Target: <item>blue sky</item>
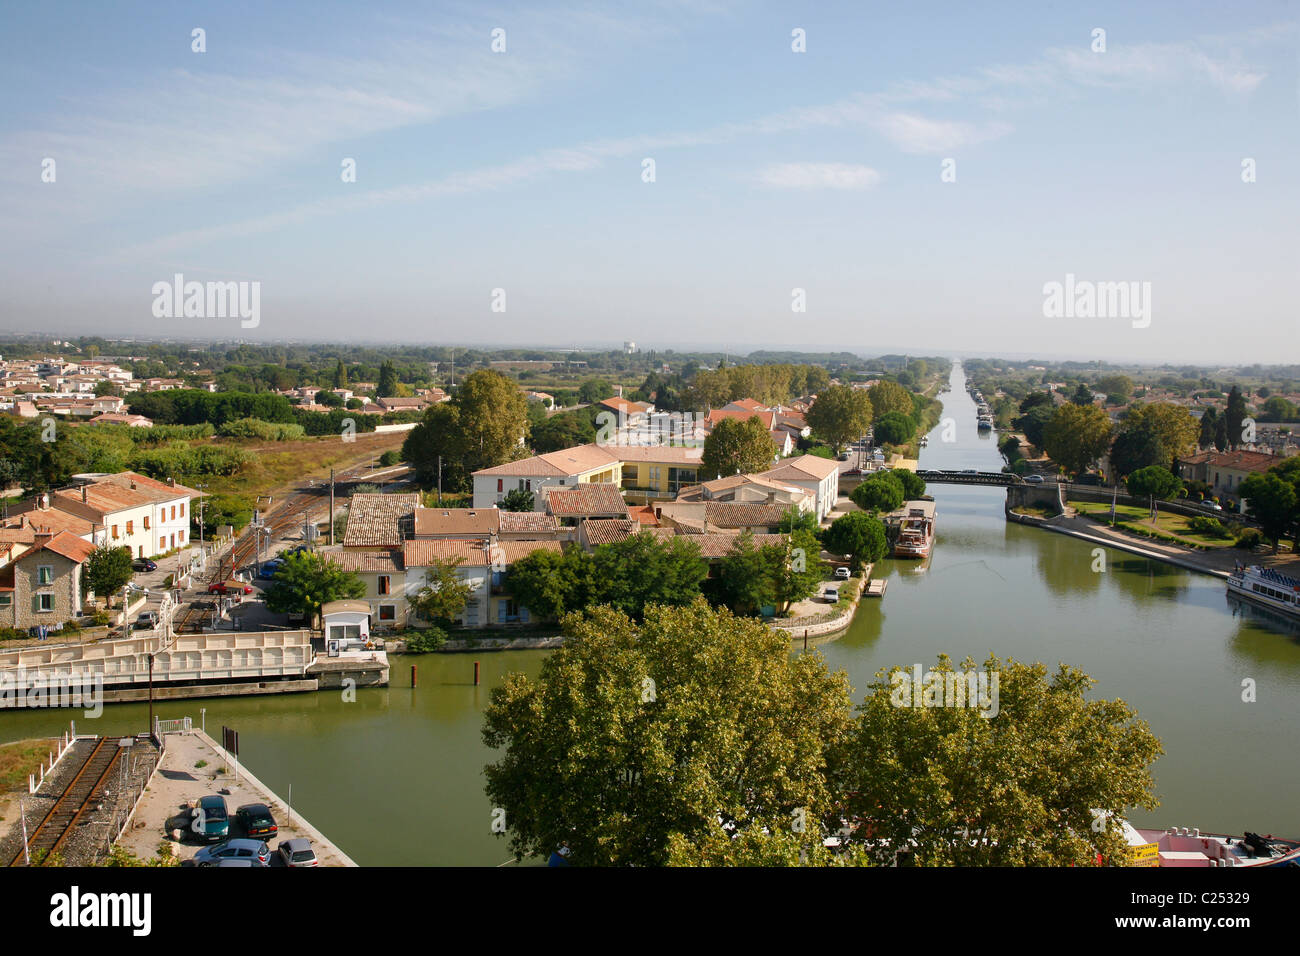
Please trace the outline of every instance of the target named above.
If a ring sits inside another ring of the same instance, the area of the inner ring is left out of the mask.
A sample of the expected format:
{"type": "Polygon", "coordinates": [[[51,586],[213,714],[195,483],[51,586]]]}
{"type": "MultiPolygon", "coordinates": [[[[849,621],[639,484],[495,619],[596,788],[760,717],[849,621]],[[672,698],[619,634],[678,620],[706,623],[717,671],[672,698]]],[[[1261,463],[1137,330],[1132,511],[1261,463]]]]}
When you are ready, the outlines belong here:
{"type": "Polygon", "coordinates": [[[1300,124],[1300,7],[1290,3],[1068,4],[752,4],[721,1],[614,5],[348,4],[25,5],[8,9],[0,47],[0,279],[6,291],[0,329],[175,336],[586,346],[633,339],[644,346],[1006,352],[1151,361],[1300,361],[1296,300],[1300,124]],[[235,319],[155,319],[151,286],[179,271],[189,280],[261,282],[261,326],[245,331],[235,319]],[[1070,273],[1083,280],[1151,282],[1151,325],[1139,329],[1124,318],[1045,319],[1043,286],[1070,273]],[[807,312],[791,312],[791,289],[806,289],[807,312]],[[205,29],[207,52],[191,52],[192,28],[205,29]],[[356,160],[357,182],[340,181],[343,159],[356,160]],[[56,159],[56,182],[40,181],[44,158],[56,159]],[[506,52],[491,52],[491,31],[505,29],[506,52]],[[489,310],[495,288],[506,289],[506,312],[489,310]],[[791,51],[793,29],[805,30],[807,53],[791,51]],[[1256,183],[1241,182],[1244,158],[1256,161],[1256,183]],[[956,182],[941,182],[943,160],[955,160],[956,182]],[[1096,27],[1106,30],[1106,52],[1091,50],[1096,27]],[[655,160],[655,182],[642,182],[643,159],[655,160]]]}

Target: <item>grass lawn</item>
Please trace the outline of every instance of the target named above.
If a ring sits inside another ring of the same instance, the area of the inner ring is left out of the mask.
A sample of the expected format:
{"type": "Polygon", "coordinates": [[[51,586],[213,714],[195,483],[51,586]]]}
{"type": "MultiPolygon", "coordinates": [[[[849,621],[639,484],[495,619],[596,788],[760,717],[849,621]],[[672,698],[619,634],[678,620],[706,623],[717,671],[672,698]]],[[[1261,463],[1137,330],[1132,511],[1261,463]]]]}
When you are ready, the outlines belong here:
{"type": "Polygon", "coordinates": [[[250,462],[238,475],[227,477],[208,476],[188,482],[191,486],[197,481],[203,481],[209,494],[235,493],[248,495],[274,493],[308,478],[328,478],[330,467],[340,470],[359,462],[376,458],[387,450],[400,450],[408,432],[390,433],[357,433],[353,442],[343,442],[339,436],[323,436],[285,442],[240,442],[236,445],[250,456],[250,462]]]}
{"type": "MultiPolygon", "coordinates": [[[[1116,509],[1117,526],[1121,524],[1142,530],[1153,531],[1170,536],[1185,544],[1208,548],[1230,548],[1234,546],[1233,538],[1218,538],[1192,531],[1189,525],[1190,519],[1182,515],[1160,512],[1154,525],[1150,520],[1148,508],[1140,506],[1118,505],[1116,509]]],[[[1070,501],[1071,506],[1080,513],[1104,522],[1108,522],[1111,507],[1109,503],[1070,501]]]]}
{"type": "Polygon", "coordinates": [[[29,774],[37,772],[41,764],[48,756],[54,745],[50,739],[30,739],[0,745],[0,793],[22,790],[26,792],[29,774]]]}

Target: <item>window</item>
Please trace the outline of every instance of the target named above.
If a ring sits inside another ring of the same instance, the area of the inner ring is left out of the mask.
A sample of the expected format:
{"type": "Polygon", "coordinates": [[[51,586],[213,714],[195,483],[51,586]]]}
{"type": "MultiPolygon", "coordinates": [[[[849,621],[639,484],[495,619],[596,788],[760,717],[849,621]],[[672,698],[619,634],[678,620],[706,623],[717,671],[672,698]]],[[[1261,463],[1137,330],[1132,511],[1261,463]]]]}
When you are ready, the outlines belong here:
{"type": "Polygon", "coordinates": [[[182,530],[178,532],[178,540],[183,544],[185,537],[185,532],[186,531],[182,530]]]}
{"type": "Polygon", "coordinates": [[[379,607],[379,621],[395,621],[395,605],[389,604],[381,604],[379,607]]]}
{"type": "Polygon", "coordinates": [[[361,635],[361,630],[360,625],[330,625],[329,634],[330,639],[344,640],[353,639],[360,639],[361,635]]]}
{"type": "Polygon", "coordinates": [[[38,566],[38,584],[43,585],[48,585],[53,583],[54,577],[54,566],[38,566]]]}
{"type": "Polygon", "coordinates": [[[111,534],[112,538],[117,539],[119,536],[118,529],[118,525],[115,524],[111,526],[111,534]]]}
{"type": "Polygon", "coordinates": [[[179,506],[179,512],[182,519],[185,515],[185,504],[183,501],[179,506]]]}
{"type": "Polygon", "coordinates": [[[55,595],[51,593],[42,593],[35,596],[38,602],[36,610],[39,612],[53,612],[55,608],[54,605],[55,595]]]}
{"type": "Polygon", "coordinates": [[[497,482],[497,492],[502,494],[503,490],[503,479],[499,478],[497,482]]]}
{"type": "Polygon", "coordinates": [[[5,594],[0,594],[0,608],[7,608],[12,606],[12,594],[7,593],[5,594]]]}
{"type": "Polygon", "coordinates": [[[143,519],[143,528],[146,530],[150,530],[150,517],[146,516],[143,519]]]}
{"type": "Polygon", "coordinates": [[[391,592],[390,575],[379,575],[377,583],[377,593],[380,595],[389,595],[391,592]]]}
{"type": "Polygon", "coordinates": [[[129,536],[134,533],[134,521],[127,521],[125,526],[126,530],[126,534],[129,536]]]}
{"type": "Polygon", "coordinates": [[[176,510],[176,506],[172,505],[171,508],[171,519],[173,520],[177,517],[176,510]]]}

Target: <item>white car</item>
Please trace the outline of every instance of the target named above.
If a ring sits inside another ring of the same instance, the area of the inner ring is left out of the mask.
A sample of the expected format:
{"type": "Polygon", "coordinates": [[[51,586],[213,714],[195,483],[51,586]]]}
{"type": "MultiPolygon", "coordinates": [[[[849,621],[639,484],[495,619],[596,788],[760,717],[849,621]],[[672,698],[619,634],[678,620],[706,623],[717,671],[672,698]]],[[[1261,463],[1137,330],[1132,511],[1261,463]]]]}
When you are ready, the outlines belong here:
{"type": "Polygon", "coordinates": [[[845,567],[837,567],[834,571],[834,577],[837,579],[846,580],[850,578],[851,574],[849,568],[845,567]]]}
{"type": "Polygon", "coordinates": [[[1202,501],[1200,503],[1201,507],[1215,511],[1222,511],[1223,509],[1221,505],[1212,501],[1202,501]]]}
{"type": "Polygon", "coordinates": [[[824,598],[830,603],[837,603],[839,599],[839,591],[838,587],[828,587],[824,593],[824,598]]]}

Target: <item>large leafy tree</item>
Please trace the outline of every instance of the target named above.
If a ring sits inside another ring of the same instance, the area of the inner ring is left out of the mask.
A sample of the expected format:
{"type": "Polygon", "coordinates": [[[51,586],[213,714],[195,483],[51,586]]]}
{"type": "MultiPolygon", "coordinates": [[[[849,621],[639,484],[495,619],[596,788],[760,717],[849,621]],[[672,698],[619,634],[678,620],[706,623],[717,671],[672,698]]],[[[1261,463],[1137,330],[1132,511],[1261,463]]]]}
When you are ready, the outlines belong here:
{"type": "Polygon", "coordinates": [[[1265,474],[1252,474],[1242,481],[1237,489],[1240,496],[1246,500],[1248,513],[1258,521],[1265,536],[1272,542],[1275,554],[1278,549],[1278,543],[1295,519],[1297,503],[1297,487],[1277,473],[1270,472],[1265,474]]]}
{"type": "Polygon", "coordinates": [[[773,545],[766,545],[761,549],[768,557],[772,578],[772,592],[779,610],[784,611],[793,603],[810,597],[818,592],[822,578],[821,545],[813,531],[805,527],[797,527],[789,534],[788,547],[783,549],[773,545]]]}
{"type": "Polygon", "coordinates": [[[590,411],[586,408],[557,413],[531,428],[531,442],[536,454],[544,454],[596,441],[596,432],[590,411]]]}
{"type": "Polygon", "coordinates": [[[874,474],[862,481],[850,494],[851,500],[866,512],[892,512],[900,507],[905,499],[905,490],[901,479],[892,471],[883,471],[874,474]]]}
{"type": "Polygon", "coordinates": [[[690,603],[700,592],[700,586],[708,573],[708,564],[700,555],[699,546],[687,536],[677,536],[662,542],[645,530],[622,541],[597,547],[592,555],[593,602],[609,605],[631,616],[640,617],[651,605],[680,605],[690,603]]]}
{"type": "Polygon", "coordinates": [[[131,580],[133,574],[131,549],[124,546],[114,547],[104,544],[99,544],[86,560],[83,570],[82,581],[84,587],[94,592],[97,596],[108,599],[131,580]]]}
{"type": "MultiPolygon", "coordinates": [[[[719,570],[719,582],[721,594],[729,607],[738,614],[755,615],[763,606],[775,603],[774,568],[764,550],[755,546],[751,532],[745,531],[736,537],[729,552],[722,560],[719,570]]],[[[779,552],[778,562],[784,559],[784,554],[779,552]]]]}
{"type": "Polygon", "coordinates": [[[456,558],[449,560],[434,560],[425,571],[425,583],[414,596],[408,597],[409,608],[420,618],[442,626],[450,624],[463,610],[474,590],[473,586],[461,579],[456,571],[462,559],[456,558]]]}
{"type": "Polygon", "coordinates": [[[895,382],[881,381],[870,387],[867,391],[873,413],[873,418],[877,421],[893,411],[910,418],[914,410],[912,394],[906,387],[895,382]]]}
{"type": "Polygon", "coordinates": [[[822,390],[806,415],[806,421],[815,434],[835,447],[836,451],[865,434],[873,420],[873,404],[866,391],[836,384],[822,390]]]}
{"type": "Polygon", "coordinates": [[[1161,465],[1152,465],[1137,470],[1128,475],[1126,484],[1130,494],[1137,496],[1148,496],[1152,515],[1157,515],[1157,500],[1168,500],[1176,496],[1183,487],[1182,481],[1161,465]]]}
{"type": "Polygon", "coordinates": [[[878,445],[891,444],[896,445],[905,443],[911,439],[915,430],[915,426],[911,418],[901,412],[891,411],[877,419],[873,428],[873,437],[878,445]]]}
{"type": "Polygon", "coordinates": [[[1174,462],[1195,449],[1200,435],[1201,426],[1187,408],[1166,402],[1134,406],[1126,415],[1120,428],[1120,437],[1132,432],[1133,437],[1126,440],[1124,447],[1135,450],[1144,449],[1139,459],[1131,463],[1135,466],[1158,465],[1172,470],[1174,462]]]}
{"type": "Polygon", "coordinates": [[[481,369],[468,375],[451,401],[435,404],[426,409],[422,422],[410,432],[402,447],[402,458],[411,464],[423,485],[437,483],[440,457],[444,489],[456,490],[464,488],[472,471],[512,461],[522,453],[520,443],[527,433],[526,401],[517,385],[503,375],[489,369],[481,369]]]}
{"type": "Polygon", "coordinates": [[[499,506],[501,510],[511,512],[531,512],[535,507],[534,492],[520,488],[515,488],[506,493],[499,506]]]}
{"type": "Polygon", "coordinates": [[[614,609],[600,608],[565,619],[566,644],[546,659],[537,678],[512,673],[494,693],[485,714],[484,742],[501,756],[485,768],[487,797],[504,811],[511,849],[520,858],[544,855],[566,843],[574,864],[657,866],[671,861],[670,847],[696,844],[719,832],[792,829],[792,822],[807,820],[809,829],[834,809],[827,755],[847,740],[850,711],[847,680],[842,673],[831,674],[820,654],[790,655],[788,639],[762,624],[711,608],[702,599],[681,608],[650,607],[641,625],[614,609]]]}
{"type": "Polygon", "coordinates": [[[1020,415],[1012,420],[1013,426],[1024,434],[1028,442],[1041,450],[1044,446],[1044,435],[1046,427],[1051,421],[1055,413],[1055,408],[1050,396],[1045,393],[1035,393],[1035,395],[1042,395],[1047,399],[1047,403],[1037,403],[1031,406],[1020,415]]]}
{"type": "Polygon", "coordinates": [[[713,477],[762,471],[771,467],[776,454],[776,446],[763,422],[757,416],[746,419],[723,419],[716,424],[704,442],[700,468],[703,475],[713,477]]]}
{"type": "Polygon", "coordinates": [[[883,522],[863,511],[849,512],[836,519],[824,533],[823,543],[829,552],[850,556],[854,570],[858,570],[866,563],[877,561],[884,557],[888,549],[887,536],[883,522]]]}
{"type": "Polygon", "coordinates": [[[544,550],[534,551],[512,564],[507,572],[506,587],[519,604],[529,609],[531,615],[541,620],[556,621],[570,610],[586,606],[592,589],[590,555],[575,548],[562,553],[544,550]]]}
{"type": "MultiPolygon", "coordinates": [[[[1112,865],[1125,858],[1125,840],[1111,820],[1134,807],[1156,807],[1150,764],[1162,753],[1158,740],[1125,702],[1090,699],[1087,693],[1094,682],[1086,674],[1063,664],[1050,678],[1045,667],[989,657],[983,668],[999,680],[991,707],[898,705],[901,700],[916,704],[900,680],[882,671],[869,689],[844,752],[833,764],[841,770],[837,788],[846,795],[844,816],[861,824],[849,843],[861,845],[881,863],[892,863],[898,848],[908,846],[911,862],[921,865],[1085,866],[1094,864],[1098,852],[1112,865]]],[[[955,670],[945,655],[933,669],[941,681],[955,670]]]]}
{"type": "Polygon", "coordinates": [[[1111,423],[1105,411],[1096,405],[1083,406],[1067,403],[1057,408],[1044,430],[1043,447],[1051,459],[1071,473],[1081,472],[1107,451],[1111,438],[1111,423]]]}
{"type": "Polygon", "coordinates": [[[267,608],[274,613],[299,613],[314,618],[318,615],[322,604],[337,600],[361,598],[365,593],[365,584],[356,573],[345,570],[322,554],[309,551],[286,555],[265,594],[267,608]]]}

